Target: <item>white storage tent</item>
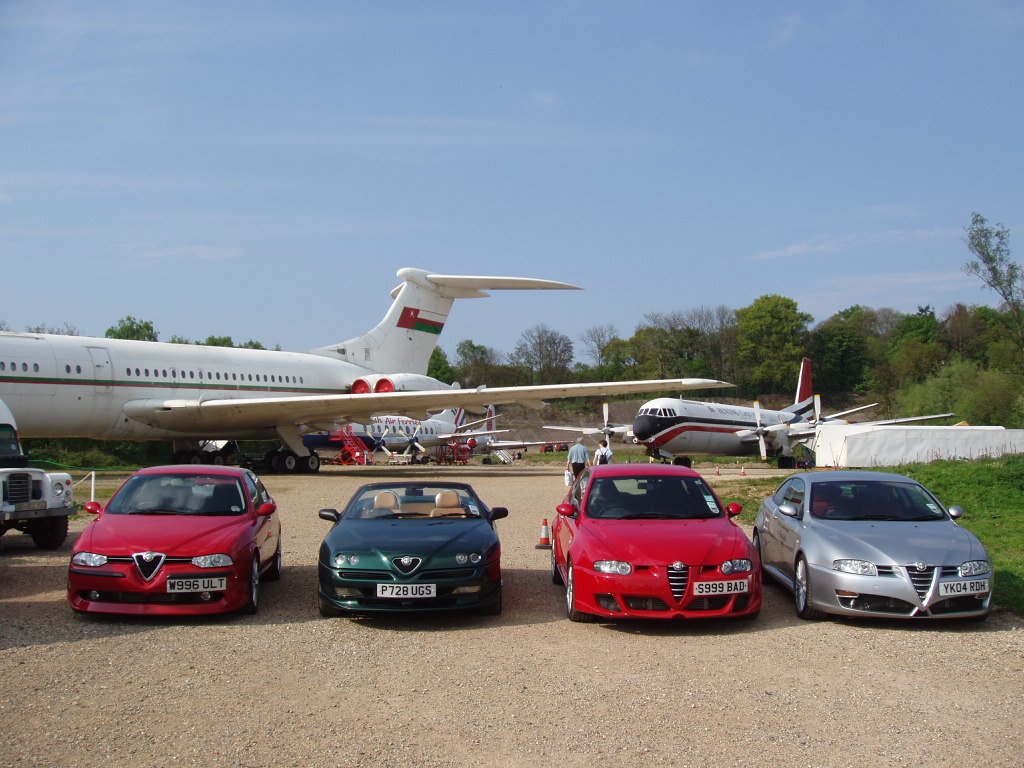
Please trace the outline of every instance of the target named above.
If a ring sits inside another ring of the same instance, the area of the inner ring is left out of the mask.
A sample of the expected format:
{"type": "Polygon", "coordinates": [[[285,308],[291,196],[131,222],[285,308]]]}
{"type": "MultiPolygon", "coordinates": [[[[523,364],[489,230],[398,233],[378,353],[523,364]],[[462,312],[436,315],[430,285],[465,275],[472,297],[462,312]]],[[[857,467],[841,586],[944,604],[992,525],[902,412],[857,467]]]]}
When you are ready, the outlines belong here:
{"type": "Polygon", "coordinates": [[[1024,430],[1009,430],[1002,427],[984,426],[877,426],[850,424],[824,424],[817,427],[815,436],[807,446],[815,454],[815,462],[818,467],[852,468],[890,466],[913,463],[925,463],[938,460],[964,459],[969,460],[1024,452],[1024,430]]]}

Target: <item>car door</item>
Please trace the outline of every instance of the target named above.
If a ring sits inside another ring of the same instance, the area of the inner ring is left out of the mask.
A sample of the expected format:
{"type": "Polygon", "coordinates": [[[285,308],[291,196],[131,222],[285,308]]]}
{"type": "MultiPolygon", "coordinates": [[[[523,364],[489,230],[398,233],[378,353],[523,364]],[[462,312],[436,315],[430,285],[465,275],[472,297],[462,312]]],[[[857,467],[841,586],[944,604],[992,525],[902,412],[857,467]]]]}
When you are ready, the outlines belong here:
{"type": "Polygon", "coordinates": [[[564,566],[568,559],[572,543],[578,533],[581,519],[582,500],[590,480],[590,469],[583,471],[571,489],[567,501],[575,507],[575,515],[558,515],[553,544],[556,549],[556,558],[558,563],[564,566]]]}
{"type": "MultiPolygon", "coordinates": [[[[256,524],[255,541],[260,553],[261,563],[267,563],[274,556],[280,543],[280,524],[276,511],[269,515],[256,515],[256,524]]],[[[260,480],[253,475],[249,474],[245,478],[246,491],[250,498],[254,511],[258,511],[264,503],[273,503],[273,499],[260,480]]]]}
{"type": "Polygon", "coordinates": [[[798,523],[799,519],[788,516],[779,511],[781,504],[790,504],[802,513],[806,491],[806,482],[801,478],[791,478],[780,487],[775,494],[766,501],[761,544],[763,564],[771,566],[791,576],[793,555],[788,551],[792,546],[794,534],[794,523],[798,523]]]}

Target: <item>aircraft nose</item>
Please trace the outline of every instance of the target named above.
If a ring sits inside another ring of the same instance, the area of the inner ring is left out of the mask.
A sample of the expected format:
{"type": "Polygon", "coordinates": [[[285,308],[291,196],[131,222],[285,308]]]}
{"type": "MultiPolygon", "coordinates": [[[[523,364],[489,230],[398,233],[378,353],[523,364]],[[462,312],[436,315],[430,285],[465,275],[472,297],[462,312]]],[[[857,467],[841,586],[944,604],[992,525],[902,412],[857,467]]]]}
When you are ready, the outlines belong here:
{"type": "Polygon", "coordinates": [[[633,423],[633,431],[635,439],[640,442],[646,441],[658,432],[657,423],[657,417],[646,415],[641,415],[636,417],[633,423]]]}

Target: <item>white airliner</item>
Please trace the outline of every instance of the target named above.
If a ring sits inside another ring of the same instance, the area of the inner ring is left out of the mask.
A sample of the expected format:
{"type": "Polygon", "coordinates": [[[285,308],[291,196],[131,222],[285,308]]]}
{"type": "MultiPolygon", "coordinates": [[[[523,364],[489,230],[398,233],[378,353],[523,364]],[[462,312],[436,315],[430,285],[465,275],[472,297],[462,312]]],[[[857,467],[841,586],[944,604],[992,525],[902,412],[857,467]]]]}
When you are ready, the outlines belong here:
{"type": "MultiPolygon", "coordinates": [[[[794,404],[790,409],[783,411],[761,409],[756,401],[752,407],[669,398],[658,398],[645,403],[639,410],[634,420],[632,429],[635,441],[646,446],[648,455],[661,458],[672,458],[674,463],[686,463],[690,454],[735,456],[758,453],[764,461],[770,456],[777,456],[779,468],[792,468],[795,464],[793,448],[802,440],[813,436],[815,425],[821,423],[847,423],[843,417],[878,404],[872,404],[821,417],[820,398],[812,393],[811,360],[804,358],[801,364],[794,404]]],[[[953,417],[952,413],[864,422],[870,425],[890,425],[953,417]]]]}
{"type": "Polygon", "coordinates": [[[111,440],[171,440],[178,460],[201,461],[192,441],[219,440],[278,439],[284,444],[279,463],[285,471],[319,471],[319,457],[302,443],[302,434],[328,431],[384,413],[417,416],[454,406],[472,408],[515,402],[534,407],[551,398],[724,387],[733,385],[718,380],[692,379],[465,389],[457,389],[426,375],[429,359],[455,299],[486,297],[495,289],[578,289],[571,284],[528,278],[442,275],[405,267],[397,273],[403,282],[392,291],[393,303],[381,322],[364,335],[306,352],[288,352],[27,333],[0,332],[0,397],[16,416],[23,437],[80,437],[111,440]]]}

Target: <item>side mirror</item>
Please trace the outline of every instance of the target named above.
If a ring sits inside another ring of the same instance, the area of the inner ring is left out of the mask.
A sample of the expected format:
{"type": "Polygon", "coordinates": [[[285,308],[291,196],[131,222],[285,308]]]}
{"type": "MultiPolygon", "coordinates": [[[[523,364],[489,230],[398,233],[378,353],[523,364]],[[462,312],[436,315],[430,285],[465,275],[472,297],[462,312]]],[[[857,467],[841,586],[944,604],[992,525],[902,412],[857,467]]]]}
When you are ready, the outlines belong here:
{"type": "Polygon", "coordinates": [[[508,509],[505,507],[497,507],[490,509],[489,519],[493,521],[494,520],[500,519],[508,517],[508,509]]]}
{"type": "Polygon", "coordinates": [[[577,509],[575,505],[564,503],[556,506],[556,512],[561,515],[566,516],[573,516],[577,513],[577,509]]]}
{"type": "Polygon", "coordinates": [[[953,506],[948,508],[948,511],[951,518],[955,520],[962,516],[964,512],[963,508],[959,506],[953,506]]]}
{"type": "Polygon", "coordinates": [[[778,506],[778,511],[782,514],[786,516],[795,518],[799,517],[799,511],[796,506],[791,503],[787,502],[778,506]]]}
{"type": "Polygon", "coordinates": [[[103,508],[98,502],[94,501],[89,501],[84,504],[84,510],[89,513],[98,515],[102,512],[103,508]]]}
{"type": "Polygon", "coordinates": [[[339,522],[340,516],[336,509],[321,509],[318,514],[319,518],[335,523],[339,522]]]}
{"type": "Polygon", "coordinates": [[[737,502],[733,502],[727,506],[726,512],[729,517],[733,517],[737,516],[742,513],[743,509],[743,505],[737,502]]]}
{"type": "Polygon", "coordinates": [[[259,506],[256,512],[257,516],[269,516],[274,514],[277,510],[277,505],[273,502],[266,502],[259,506]]]}

